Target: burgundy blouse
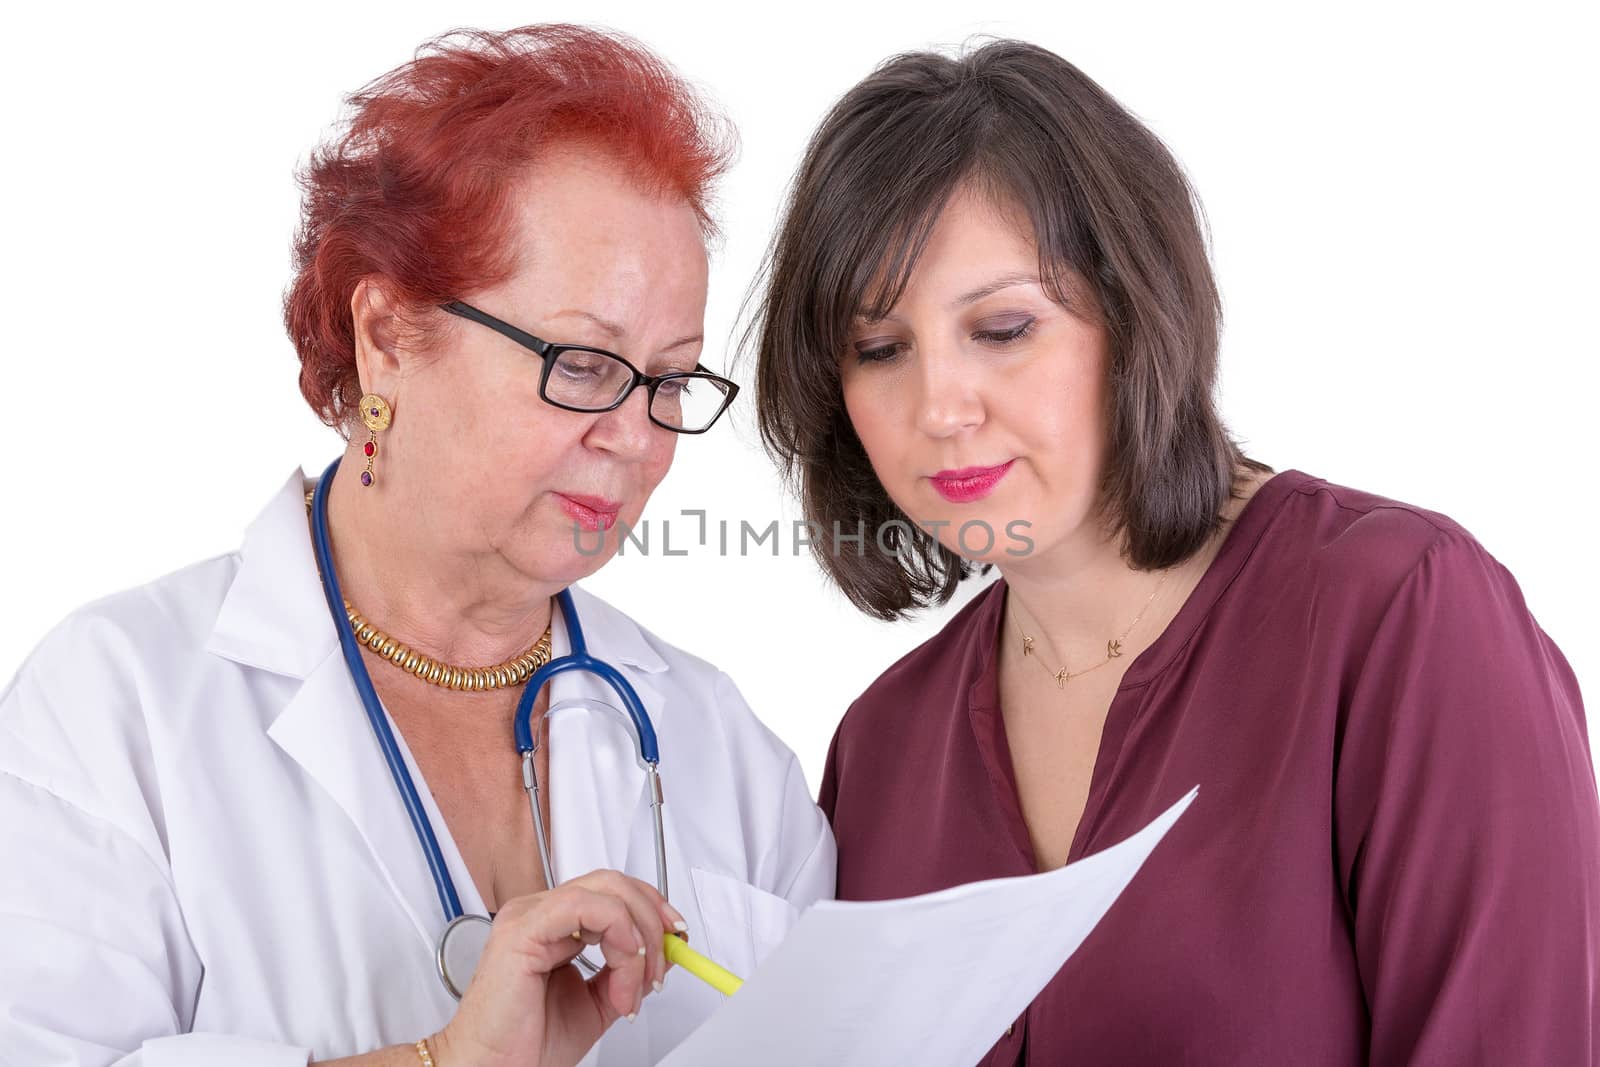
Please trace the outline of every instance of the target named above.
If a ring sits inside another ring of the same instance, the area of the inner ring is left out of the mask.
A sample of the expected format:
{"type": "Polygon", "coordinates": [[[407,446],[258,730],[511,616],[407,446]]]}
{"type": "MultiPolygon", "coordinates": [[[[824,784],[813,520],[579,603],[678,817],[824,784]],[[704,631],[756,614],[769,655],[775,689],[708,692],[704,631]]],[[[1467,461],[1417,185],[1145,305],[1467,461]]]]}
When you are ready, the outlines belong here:
{"type": "MultiPolygon", "coordinates": [[[[1468,534],[1446,517],[1288,471],[1265,483],[1243,510],[1202,580],[1165,631],[1128,668],[1109,710],[1082,820],[1070,849],[1073,860],[1125,839],[1199,783],[1200,795],[1093,933],[983,1060],[982,1064],[1597,1064],[1600,1053],[1600,809],[1578,684],[1562,654],[1531,617],[1512,576],[1468,534]]],[[[833,739],[820,795],[839,841],[839,897],[878,900],[1036,870],[998,703],[996,650],[1006,586],[999,580],[958,613],[941,632],[888,669],[850,708],[833,739]]]]}

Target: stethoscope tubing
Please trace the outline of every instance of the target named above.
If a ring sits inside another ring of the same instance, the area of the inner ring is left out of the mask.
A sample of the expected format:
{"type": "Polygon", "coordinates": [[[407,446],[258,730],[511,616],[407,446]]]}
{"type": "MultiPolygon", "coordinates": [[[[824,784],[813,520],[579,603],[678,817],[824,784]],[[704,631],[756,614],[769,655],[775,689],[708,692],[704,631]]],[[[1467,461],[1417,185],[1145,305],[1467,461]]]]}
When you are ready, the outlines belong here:
{"type": "Polygon", "coordinates": [[[446,922],[452,922],[462,916],[463,910],[433,829],[360,653],[360,646],[344,609],[344,600],[333,562],[327,524],[327,493],[341,461],[336,458],[327,468],[315,488],[312,505],[314,550],[331,616],[335,622],[343,656],[387,765],[425,855],[446,922]]]}

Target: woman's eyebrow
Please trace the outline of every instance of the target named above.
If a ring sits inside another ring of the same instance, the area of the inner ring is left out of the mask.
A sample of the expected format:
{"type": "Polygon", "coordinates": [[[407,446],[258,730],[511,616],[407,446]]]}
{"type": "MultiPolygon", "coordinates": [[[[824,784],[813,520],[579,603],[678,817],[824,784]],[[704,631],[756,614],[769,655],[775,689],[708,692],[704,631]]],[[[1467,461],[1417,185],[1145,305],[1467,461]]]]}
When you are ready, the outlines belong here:
{"type": "MultiPolygon", "coordinates": [[[[1015,286],[1041,284],[1037,273],[1013,272],[998,277],[982,286],[960,295],[950,302],[949,307],[953,309],[968,305],[996,292],[1015,286]]],[[[881,315],[870,315],[858,312],[851,317],[855,324],[870,326],[886,321],[900,321],[892,309],[881,315]]]]}
{"type": "Polygon", "coordinates": [[[672,351],[682,347],[703,343],[704,337],[703,333],[686,336],[672,342],[661,349],[659,353],[664,353],[672,351]]]}
{"type": "MultiPolygon", "coordinates": [[[[550,317],[555,318],[570,316],[582,318],[597,326],[614,340],[622,339],[626,334],[626,329],[619,324],[588,311],[577,309],[564,309],[555,313],[550,317]]],[[[697,333],[674,340],[659,350],[656,354],[662,354],[689,345],[703,343],[704,333],[697,333]]]]}
{"type": "Polygon", "coordinates": [[[1038,274],[1020,273],[1010,273],[999,277],[984,285],[961,295],[951,302],[949,306],[952,309],[968,305],[994,293],[1018,285],[1039,284],[1038,274]]]}
{"type": "Polygon", "coordinates": [[[851,322],[856,325],[870,327],[886,321],[898,323],[902,320],[891,310],[879,315],[871,315],[861,312],[855,313],[851,318],[851,322]]]}
{"type": "Polygon", "coordinates": [[[586,320],[599,328],[613,339],[621,338],[626,332],[623,326],[594,313],[582,309],[568,308],[553,313],[550,318],[577,317],[586,320]]]}

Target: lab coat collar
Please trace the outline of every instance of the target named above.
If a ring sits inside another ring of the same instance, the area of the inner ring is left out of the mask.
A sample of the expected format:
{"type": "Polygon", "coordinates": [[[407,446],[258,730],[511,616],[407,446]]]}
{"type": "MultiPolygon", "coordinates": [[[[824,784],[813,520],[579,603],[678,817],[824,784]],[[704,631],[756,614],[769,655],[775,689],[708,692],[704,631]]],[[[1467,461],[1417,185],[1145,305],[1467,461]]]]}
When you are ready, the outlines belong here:
{"type": "MultiPolygon", "coordinates": [[[[247,530],[240,564],[207,646],[210,651],[243,664],[303,680],[267,730],[273,741],[334,798],[361,834],[421,936],[432,946],[443,925],[443,916],[422,850],[384,762],[340,650],[315,565],[304,504],[305,480],[297,471],[247,530]]],[[[621,707],[608,685],[589,673],[566,672],[551,682],[551,708],[576,699],[591,703],[560,710],[551,720],[550,804],[553,865],[559,882],[599,868],[626,869],[653,881],[653,841],[645,832],[643,849],[633,847],[640,806],[647,802],[645,774],[627,721],[594,709],[594,702],[621,707]]],[[[653,675],[664,677],[668,665],[629,616],[574,585],[571,592],[591,653],[617,666],[632,685],[660,733],[671,734],[662,714],[665,702],[653,675]]],[[[483,903],[399,731],[395,731],[465,910],[482,913],[483,903]]],[[[570,653],[566,623],[559,609],[552,616],[552,656],[570,653]]]]}
{"type": "Polygon", "coordinates": [[[319,578],[304,500],[307,480],[296,469],[247,529],[240,553],[240,561],[206,646],[209,651],[238,663],[305,680],[337,645],[337,638],[319,578]]]}

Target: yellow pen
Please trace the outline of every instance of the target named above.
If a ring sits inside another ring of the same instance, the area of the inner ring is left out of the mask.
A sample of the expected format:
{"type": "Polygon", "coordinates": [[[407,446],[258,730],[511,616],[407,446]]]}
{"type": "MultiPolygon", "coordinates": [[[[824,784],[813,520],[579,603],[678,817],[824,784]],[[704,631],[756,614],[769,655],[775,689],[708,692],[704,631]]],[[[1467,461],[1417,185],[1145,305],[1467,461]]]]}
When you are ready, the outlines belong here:
{"type": "Polygon", "coordinates": [[[664,951],[667,960],[705,982],[724,995],[731,996],[742,987],[743,980],[694,950],[679,936],[669,933],[664,936],[664,951]]]}

